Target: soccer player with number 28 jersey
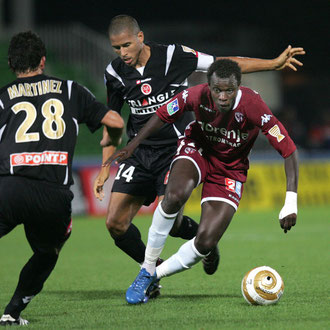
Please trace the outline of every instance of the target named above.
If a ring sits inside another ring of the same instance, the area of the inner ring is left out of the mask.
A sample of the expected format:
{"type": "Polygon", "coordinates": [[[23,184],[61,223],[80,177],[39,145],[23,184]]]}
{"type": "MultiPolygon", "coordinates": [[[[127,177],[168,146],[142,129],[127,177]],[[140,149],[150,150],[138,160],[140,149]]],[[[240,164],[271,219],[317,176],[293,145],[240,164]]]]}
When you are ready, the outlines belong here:
{"type": "Polygon", "coordinates": [[[273,114],[257,92],[245,87],[240,86],[241,72],[237,63],[228,59],[222,59],[213,63],[207,72],[208,83],[189,88],[171,99],[168,103],[158,109],[156,113],[124,149],[113,156],[120,161],[130,156],[134,149],[142,140],[167,123],[172,123],[185,112],[194,112],[196,119],[186,127],[184,138],[179,139],[177,152],[173,159],[168,183],[164,198],[155,211],[149,233],[144,265],[136,279],[125,294],[127,302],[133,304],[145,302],[146,293],[150,285],[162,278],[187,269],[206,257],[216,246],[230,223],[240,201],[249,166],[248,156],[260,130],[266,136],[270,143],[281,155],[284,159],[287,182],[287,189],[285,203],[279,215],[280,223],[285,232],[295,225],[297,212],[298,158],[295,145],[284,127],[273,114]],[[176,253],[156,268],[156,261],[164,246],[166,238],[174,222],[177,213],[182,205],[186,202],[194,188],[203,182],[202,197],[202,212],[198,231],[196,237],[182,245],[176,253]]]}
{"type": "Polygon", "coordinates": [[[16,289],[0,320],[0,325],[25,325],[29,322],[19,316],[31,299],[41,291],[44,283],[56,265],[61,248],[69,237],[72,229],[71,212],[71,202],[73,195],[69,188],[72,183],[72,160],[78,133],[78,124],[85,123],[92,133],[104,124],[108,127],[112,146],[119,144],[124,124],[123,120],[117,112],[111,111],[104,105],[96,101],[94,96],[84,87],[75,82],[47,76],[43,74],[46,58],[46,49],[41,39],[33,32],[22,32],[12,37],[9,47],[8,54],[9,66],[16,75],[17,79],[0,89],[0,239],[20,224],[24,225],[26,237],[33,251],[33,255],[22,269],[16,289]]]}

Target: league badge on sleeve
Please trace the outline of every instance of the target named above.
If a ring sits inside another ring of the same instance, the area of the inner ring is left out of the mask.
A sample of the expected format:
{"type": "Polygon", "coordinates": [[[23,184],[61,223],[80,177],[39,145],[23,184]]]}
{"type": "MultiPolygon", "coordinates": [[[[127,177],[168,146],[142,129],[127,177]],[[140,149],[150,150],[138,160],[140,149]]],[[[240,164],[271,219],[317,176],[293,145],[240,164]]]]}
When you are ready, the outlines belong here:
{"type": "Polygon", "coordinates": [[[272,136],[277,138],[277,142],[281,142],[285,137],[283,134],[282,135],[280,129],[278,125],[274,125],[271,129],[269,129],[268,133],[272,136]]]}
{"type": "Polygon", "coordinates": [[[178,110],[179,112],[179,105],[177,97],[176,99],[175,99],[167,104],[167,111],[170,116],[171,116],[177,112],[178,110]]]}

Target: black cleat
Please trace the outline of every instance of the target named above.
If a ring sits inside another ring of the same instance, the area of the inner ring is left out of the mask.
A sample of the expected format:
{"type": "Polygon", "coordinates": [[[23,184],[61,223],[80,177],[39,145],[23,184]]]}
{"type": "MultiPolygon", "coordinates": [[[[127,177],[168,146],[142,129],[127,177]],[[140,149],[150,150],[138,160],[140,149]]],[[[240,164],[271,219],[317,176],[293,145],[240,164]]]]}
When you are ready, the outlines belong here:
{"type": "Polygon", "coordinates": [[[5,326],[20,325],[24,326],[29,324],[30,323],[26,320],[19,317],[16,319],[14,319],[11,315],[7,314],[3,314],[0,320],[0,326],[5,326]]]}
{"type": "MultiPolygon", "coordinates": [[[[147,297],[148,295],[149,299],[153,299],[157,298],[160,294],[160,289],[163,287],[159,284],[160,280],[158,280],[158,281],[152,284],[149,288],[147,292],[147,297]]],[[[156,267],[160,265],[164,260],[160,258],[159,257],[156,263],[156,267]]]]}
{"type": "Polygon", "coordinates": [[[215,273],[218,267],[220,259],[220,254],[218,246],[216,246],[202,261],[204,270],[206,274],[211,275],[215,273]]]}

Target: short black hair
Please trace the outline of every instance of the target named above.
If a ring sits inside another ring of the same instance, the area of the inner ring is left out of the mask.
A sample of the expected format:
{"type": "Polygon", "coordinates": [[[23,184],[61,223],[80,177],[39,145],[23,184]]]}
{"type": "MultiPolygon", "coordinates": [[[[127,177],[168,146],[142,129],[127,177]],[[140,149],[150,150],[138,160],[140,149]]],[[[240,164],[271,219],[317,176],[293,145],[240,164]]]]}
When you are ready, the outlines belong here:
{"type": "Polygon", "coordinates": [[[229,59],[219,59],[212,63],[207,72],[207,80],[210,85],[211,77],[212,76],[214,72],[218,78],[228,78],[233,75],[234,75],[237,81],[238,85],[240,85],[241,81],[241,74],[242,76],[241,70],[237,62],[233,61],[229,59]]]}
{"type": "Polygon", "coordinates": [[[129,30],[130,31],[134,34],[136,35],[140,32],[140,28],[138,23],[135,18],[131,16],[122,14],[123,15],[118,15],[113,18],[112,19],[109,26],[108,30],[108,34],[111,35],[116,35],[121,33],[125,30],[129,30]]]}
{"type": "Polygon", "coordinates": [[[31,31],[27,31],[25,32],[21,32],[13,36],[10,42],[8,50],[8,64],[11,70],[15,73],[23,73],[29,71],[33,71],[37,69],[43,56],[46,56],[46,49],[44,44],[40,37],[36,34],[31,31]]]}

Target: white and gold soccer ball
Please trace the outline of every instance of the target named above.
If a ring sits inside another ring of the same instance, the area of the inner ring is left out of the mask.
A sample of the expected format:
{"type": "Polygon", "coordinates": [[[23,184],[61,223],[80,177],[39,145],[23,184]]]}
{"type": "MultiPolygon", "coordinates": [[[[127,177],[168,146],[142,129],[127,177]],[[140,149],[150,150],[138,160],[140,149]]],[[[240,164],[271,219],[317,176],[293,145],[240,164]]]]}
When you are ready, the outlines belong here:
{"type": "Polygon", "coordinates": [[[266,266],[261,266],[252,269],[246,273],[243,279],[241,284],[241,288],[242,294],[244,298],[249,304],[256,305],[268,305],[277,303],[283,293],[284,289],[284,283],[281,277],[278,272],[270,267],[266,266]]]}

